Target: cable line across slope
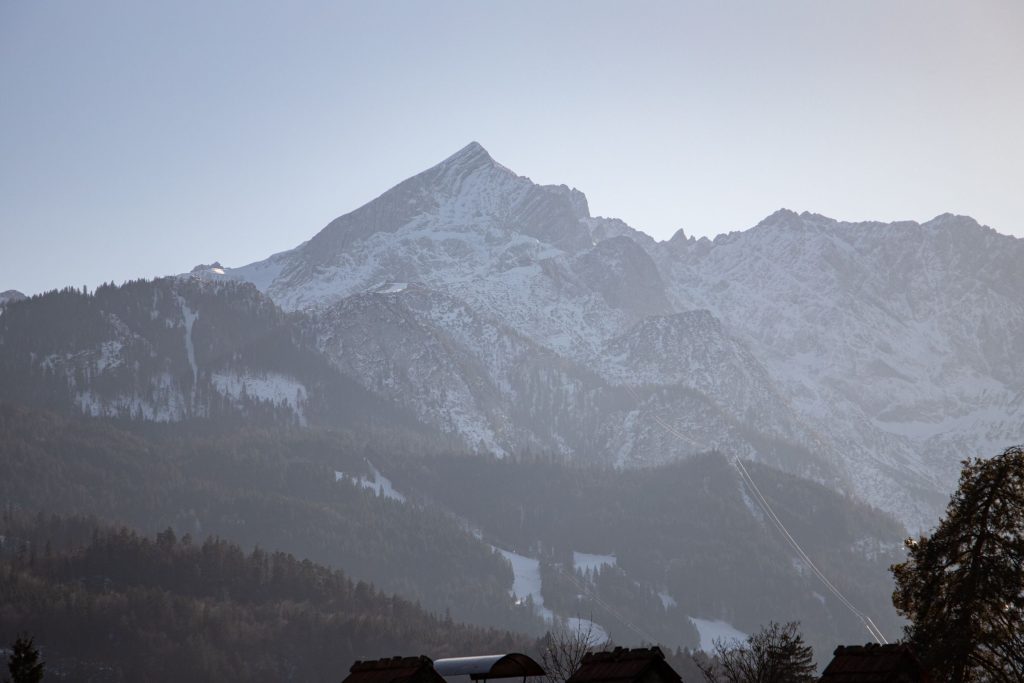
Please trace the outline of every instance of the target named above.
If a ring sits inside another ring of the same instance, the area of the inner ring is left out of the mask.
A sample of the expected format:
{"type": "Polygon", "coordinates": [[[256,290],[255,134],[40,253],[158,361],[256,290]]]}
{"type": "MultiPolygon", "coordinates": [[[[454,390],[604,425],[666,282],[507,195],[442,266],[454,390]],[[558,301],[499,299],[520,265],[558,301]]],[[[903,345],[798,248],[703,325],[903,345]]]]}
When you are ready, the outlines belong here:
{"type": "MultiPolygon", "coordinates": [[[[880,644],[887,644],[887,640],[870,617],[857,608],[853,604],[825,575],[814,563],[775,513],[770,504],[761,492],[738,456],[733,456],[731,463],[737,471],[745,487],[750,491],[758,505],[779,531],[800,559],[836,598],[859,619],[873,639],[880,644]]],[[[666,432],[680,440],[689,441],[685,436],[652,412],[651,416],[666,432]]],[[[627,385],[622,385],[632,397],[639,409],[641,402],[633,388],[627,385]]]]}

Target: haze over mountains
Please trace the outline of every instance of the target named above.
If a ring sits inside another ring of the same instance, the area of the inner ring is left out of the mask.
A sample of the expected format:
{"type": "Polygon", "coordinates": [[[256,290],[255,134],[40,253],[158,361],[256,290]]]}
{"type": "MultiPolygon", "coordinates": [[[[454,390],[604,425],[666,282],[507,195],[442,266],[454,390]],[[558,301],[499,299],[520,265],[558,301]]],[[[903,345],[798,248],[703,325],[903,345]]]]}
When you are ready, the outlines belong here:
{"type": "MultiPolygon", "coordinates": [[[[292,413],[297,424],[338,414],[342,395],[350,406],[381,402],[377,411],[416,419],[478,450],[494,453],[550,453],[584,462],[630,467],[663,463],[711,449],[763,461],[853,495],[894,514],[912,529],[933,525],[954,484],[960,458],[997,452],[1024,433],[1024,240],[999,234],[967,217],[943,215],[925,223],[845,223],[812,214],[780,210],[750,230],[696,240],[681,233],[662,243],[618,220],[590,216],[585,195],[565,186],[540,186],[500,165],[476,142],[332,223],[292,250],[243,267],[199,266],[184,280],[250,282],[286,313],[276,313],[254,295],[156,283],[148,309],[113,289],[86,307],[89,333],[53,330],[39,347],[39,330],[17,316],[70,326],[76,315],[47,319],[39,306],[8,313],[4,345],[33,354],[27,362],[5,353],[8,377],[71,377],[68,401],[89,413],[176,421],[254,399],[292,413]],[[230,350],[244,339],[257,360],[230,350]],[[168,360],[153,364],[138,359],[155,354],[168,360]]],[[[0,304],[24,298],[12,289],[0,304]]]]}
{"type": "Polygon", "coordinates": [[[19,510],[91,515],[152,533],[167,528],[291,552],[468,622],[539,636],[554,621],[588,616],[618,641],[694,647],[718,633],[751,632],[769,620],[799,619],[818,650],[864,638],[861,622],[823,588],[778,536],[728,461],[746,458],[771,504],[826,574],[891,637],[898,631],[887,567],[900,557],[901,524],[862,503],[886,510],[911,530],[935,525],[954,485],[960,458],[996,453],[1024,436],[1024,240],[998,234],[966,217],[942,215],[926,223],[847,223],[782,209],[747,231],[697,241],[681,233],[661,243],[619,220],[590,216],[585,195],[566,186],[540,186],[498,164],[476,142],[327,226],[297,248],[239,268],[204,264],[183,275],[28,297],[10,290],[0,296],[0,459],[8,475],[0,484],[2,499],[19,510]]]}
{"type": "Polygon", "coordinates": [[[250,281],[285,310],[311,313],[318,346],[345,375],[470,445],[498,453],[539,451],[623,466],[655,464],[713,448],[768,462],[829,484],[895,514],[913,529],[933,525],[953,486],[960,458],[994,453],[1024,435],[1024,269],[1024,241],[979,225],[970,217],[943,215],[925,223],[844,223],[813,214],[780,210],[749,230],[697,241],[680,233],[661,243],[619,220],[590,216],[585,195],[565,186],[539,186],[495,162],[478,143],[473,144],[332,223],[297,248],[244,267],[193,270],[196,277],[250,281]]]}

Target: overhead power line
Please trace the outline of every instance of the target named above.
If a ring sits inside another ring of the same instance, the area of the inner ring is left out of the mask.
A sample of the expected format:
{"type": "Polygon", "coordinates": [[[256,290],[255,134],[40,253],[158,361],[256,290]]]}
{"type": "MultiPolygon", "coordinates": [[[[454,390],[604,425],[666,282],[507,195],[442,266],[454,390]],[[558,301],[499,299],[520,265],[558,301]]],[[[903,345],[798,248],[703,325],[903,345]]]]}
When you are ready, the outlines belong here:
{"type": "MultiPolygon", "coordinates": [[[[751,492],[758,505],[773,523],[800,559],[837,599],[859,619],[874,640],[880,644],[886,644],[888,641],[870,617],[857,608],[827,577],[814,563],[775,513],[767,499],[763,495],[738,456],[734,456],[731,462],[739,474],[742,482],[751,492]]],[[[678,439],[690,442],[683,434],[667,423],[656,414],[651,412],[653,419],[667,432],[678,439]]],[[[641,402],[633,388],[627,385],[623,385],[640,408],[641,402]]]]}

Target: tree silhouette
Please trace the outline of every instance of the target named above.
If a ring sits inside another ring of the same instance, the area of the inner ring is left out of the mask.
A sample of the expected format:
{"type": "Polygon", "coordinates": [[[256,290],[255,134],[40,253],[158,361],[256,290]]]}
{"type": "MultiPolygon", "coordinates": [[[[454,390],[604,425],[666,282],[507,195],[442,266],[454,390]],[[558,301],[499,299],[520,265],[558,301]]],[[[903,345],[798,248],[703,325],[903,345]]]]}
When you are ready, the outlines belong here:
{"type": "Polygon", "coordinates": [[[768,626],[748,637],[745,642],[716,639],[713,659],[701,658],[697,663],[709,683],[811,683],[816,679],[812,648],[804,643],[797,621],[784,624],[770,622],[768,626]]]}
{"type": "Polygon", "coordinates": [[[585,655],[593,651],[602,639],[595,633],[593,621],[576,618],[574,626],[559,624],[545,635],[541,659],[548,683],[564,683],[577,671],[585,655]]]}
{"type": "Polygon", "coordinates": [[[12,652],[8,660],[8,669],[11,677],[8,683],[37,683],[43,679],[44,671],[44,662],[39,660],[39,652],[34,645],[34,639],[25,635],[20,635],[12,645],[12,652]]]}
{"type": "Polygon", "coordinates": [[[988,460],[964,461],[958,488],[948,506],[946,515],[932,535],[907,540],[908,560],[891,568],[898,586],[892,600],[897,609],[911,620],[905,634],[936,679],[962,683],[984,682],[1015,683],[1024,680],[1024,449],[1013,447],[988,460]]]}

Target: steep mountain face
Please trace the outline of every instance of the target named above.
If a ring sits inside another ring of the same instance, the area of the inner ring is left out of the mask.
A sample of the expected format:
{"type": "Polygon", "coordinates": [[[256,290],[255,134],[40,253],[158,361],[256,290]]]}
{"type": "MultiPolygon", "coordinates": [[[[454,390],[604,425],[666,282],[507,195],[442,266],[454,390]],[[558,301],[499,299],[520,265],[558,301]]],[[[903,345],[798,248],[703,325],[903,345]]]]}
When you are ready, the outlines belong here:
{"type": "Polygon", "coordinates": [[[599,378],[552,353],[509,328],[480,315],[463,301],[413,284],[398,291],[398,286],[351,296],[322,311],[315,320],[323,349],[342,371],[361,380],[370,389],[409,408],[424,421],[463,436],[470,447],[501,454],[527,449],[569,454],[594,448],[584,424],[594,419],[594,404],[606,399],[607,387],[599,378]]]}
{"type": "Polygon", "coordinates": [[[574,269],[585,287],[600,294],[607,305],[639,320],[652,315],[666,314],[672,312],[665,290],[665,286],[651,257],[638,245],[628,237],[623,235],[602,240],[575,260],[574,269]]]}
{"type": "Polygon", "coordinates": [[[1024,274],[1016,265],[1024,255],[1024,241],[1001,235],[967,218],[945,215],[923,224],[845,224],[819,216],[780,211],[749,231],[720,237],[708,245],[690,241],[674,247],[674,274],[680,290],[723,320],[730,331],[753,349],[807,424],[838,445],[858,495],[900,511],[909,522],[915,510],[926,524],[927,505],[907,507],[916,498],[943,505],[964,457],[994,453],[1023,437],[1024,274]]]}
{"type": "MultiPolygon", "coordinates": [[[[621,386],[633,357],[620,353],[618,344],[645,352],[643,333],[612,339],[601,374],[551,351],[510,328],[478,313],[463,301],[418,285],[390,285],[348,297],[318,312],[313,318],[321,348],[347,376],[360,377],[367,388],[411,411],[424,422],[462,436],[470,448],[501,454],[535,452],[587,457],[590,461],[611,464],[651,464],[717,448],[727,448],[731,453],[752,456],[759,452],[768,460],[779,464],[798,450],[803,467],[822,477],[838,476],[828,463],[796,446],[796,417],[781,411],[749,406],[747,423],[738,423],[733,417],[731,394],[740,394],[744,383],[774,399],[767,375],[752,357],[723,335],[719,324],[705,313],[674,315],[669,321],[696,319],[707,327],[704,345],[689,358],[690,366],[702,365],[709,370],[702,377],[681,373],[636,388],[621,386]],[[713,357],[726,380],[717,385],[708,356],[713,357]],[[672,424],[672,434],[661,425],[667,420],[672,424]],[[668,412],[664,417],[649,409],[668,412]],[[776,448],[765,446],[774,439],[776,448]]],[[[686,363],[681,354],[675,355],[676,363],[686,363]]],[[[687,327],[694,338],[701,333],[687,327]]]]}
{"type": "Polygon", "coordinates": [[[698,241],[681,234],[661,244],[619,220],[591,217],[583,194],[562,186],[540,186],[503,168],[475,143],[331,224],[303,245],[240,269],[201,267],[193,274],[204,279],[250,281],[286,310],[316,311],[318,345],[338,367],[370,390],[393,399],[475,447],[501,452],[539,448],[598,462],[653,464],[712,447],[767,460],[851,493],[894,513],[913,527],[932,525],[951,490],[961,457],[996,452],[1024,435],[1024,273],[1024,242],[979,226],[971,219],[946,215],[924,224],[841,223],[820,216],[780,211],[748,231],[698,241]]]}
{"type": "Polygon", "coordinates": [[[253,281],[283,307],[292,310],[333,302],[384,281],[419,282],[434,286],[469,281],[558,254],[575,253],[592,244],[589,232],[579,219],[589,214],[583,194],[562,186],[539,186],[496,163],[479,144],[473,143],[440,164],[400,184],[368,204],[337,219],[296,249],[231,272],[233,278],[253,281]]]}
{"type": "MultiPolygon", "coordinates": [[[[750,432],[756,432],[762,437],[795,444],[814,445],[814,452],[801,451],[803,470],[821,479],[841,477],[841,471],[831,465],[829,447],[803,424],[800,416],[790,407],[765,368],[744,345],[726,333],[720,321],[707,310],[698,309],[666,316],[650,316],[624,334],[609,340],[604,347],[602,372],[613,381],[626,385],[643,385],[667,389],[674,388],[697,392],[725,416],[750,432]]],[[[691,432],[697,425],[682,419],[688,412],[678,409],[662,414],[663,430],[691,432]]],[[[768,455],[765,447],[751,448],[734,443],[728,451],[752,457],[758,453],[764,458],[768,455]]],[[[723,448],[724,442],[711,439],[706,447],[723,448]]],[[[789,469],[796,467],[797,462],[788,462],[789,469]]],[[[699,423],[710,426],[705,416],[699,423]]],[[[731,430],[719,428],[722,436],[731,430]]],[[[669,449],[678,457],[678,449],[669,449]]],[[[746,442],[752,441],[756,437],[748,436],[746,442]]]]}

